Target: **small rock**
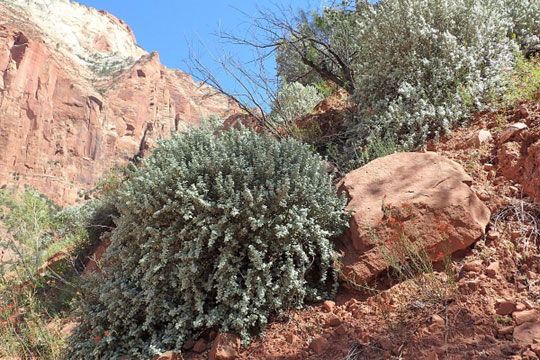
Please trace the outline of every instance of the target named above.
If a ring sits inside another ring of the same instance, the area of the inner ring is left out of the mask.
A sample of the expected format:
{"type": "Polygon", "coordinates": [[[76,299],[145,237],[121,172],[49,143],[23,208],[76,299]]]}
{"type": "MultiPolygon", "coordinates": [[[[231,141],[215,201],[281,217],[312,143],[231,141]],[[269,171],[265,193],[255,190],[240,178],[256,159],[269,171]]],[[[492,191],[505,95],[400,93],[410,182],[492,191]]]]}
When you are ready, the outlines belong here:
{"type": "Polygon", "coordinates": [[[73,331],[79,324],[78,322],[72,321],[64,325],[60,331],[61,334],[67,338],[67,337],[71,335],[73,331]]]}
{"type": "Polygon", "coordinates": [[[531,345],[531,351],[532,351],[538,356],[540,356],[540,344],[536,343],[538,344],[535,344],[531,345]]]}
{"type": "Polygon", "coordinates": [[[515,194],[519,192],[519,189],[517,187],[513,186],[509,186],[508,188],[512,194],[515,194]]]}
{"type": "Polygon", "coordinates": [[[293,334],[290,333],[285,336],[285,340],[290,344],[296,344],[299,340],[298,336],[297,336],[294,334],[293,334]]]}
{"type": "Polygon", "coordinates": [[[310,345],[310,347],[316,354],[320,354],[325,350],[328,345],[328,341],[325,337],[320,336],[313,339],[310,345]]]}
{"type": "Polygon", "coordinates": [[[326,300],[328,301],[324,301],[323,306],[324,309],[328,312],[333,312],[335,308],[336,305],[334,301],[326,300]]]}
{"type": "Polygon", "coordinates": [[[533,322],[528,322],[516,327],[515,328],[513,334],[514,339],[525,343],[532,344],[536,338],[540,337],[540,322],[531,323],[533,322]]]}
{"type": "Polygon", "coordinates": [[[500,264],[498,261],[496,261],[492,263],[486,268],[486,273],[490,278],[494,278],[497,274],[499,272],[500,264]]]}
{"type": "Polygon", "coordinates": [[[477,196],[480,200],[485,201],[487,201],[491,199],[491,197],[488,192],[483,191],[479,191],[478,193],[477,191],[477,196]]]}
{"type": "Polygon", "coordinates": [[[172,351],[167,351],[160,355],[153,358],[153,360],[181,360],[182,358],[182,356],[172,351]]]}
{"type": "Polygon", "coordinates": [[[239,336],[235,334],[227,333],[219,333],[215,339],[209,356],[209,360],[232,360],[236,359],[238,355],[238,351],[240,347],[241,340],[239,336]]]}
{"type": "Polygon", "coordinates": [[[441,327],[444,327],[445,325],[445,320],[440,316],[436,314],[435,314],[433,315],[432,315],[430,319],[431,319],[431,323],[441,327]]]}
{"type": "Polygon", "coordinates": [[[498,300],[496,306],[496,314],[504,316],[510,314],[515,311],[515,303],[511,301],[505,300],[498,300]]]}
{"type": "Polygon", "coordinates": [[[519,121],[528,117],[529,116],[529,112],[528,111],[524,105],[520,105],[516,111],[513,118],[514,121],[519,121]]]}
{"type": "Polygon", "coordinates": [[[527,309],[527,306],[526,305],[522,303],[520,303],[516,304],[515,312],[516,311],[520,312],[527,309]]]}
{"type": "Polygon", "coordinates": [[[522,357],[523,359],[532,360],[537,360],[538,358],[534,352],[528,349],[522,353],[522,357]]]}
{"type": "Polygon", "coordinates": [[[388,338],[385,338],[381,340],[380,343],[382,349],[389,351],[393,348],[393,344],[392,343],[388,338]]]}
{"type": "Polygon", "coordinates": [[[461,281],[457,284],[460,290],[463,294],[469,294],[473,292],[477,291],[480,285],[480,281],[478,280],[469,280],[465,281],[461,281]]]}
{"type": "Polygon", "coordinates": [[[500,233],[496,231],[492,230],[490,230],[489,232],[488,230],[487,238],[490,240],[495,240],[499,239],[500,235],[500,233]]]}
{"type": "Polygon", "coordinates": [[[481,272],[482,268],[482,261],[480,260],[474,260],[464,264],[463,268],[465,271],[476,272],[474,273],[481,272]]]}
{"type": "Polygon", "coordinates": [[[511,234],[511,239],[513,240],[518,238],[521,237],[521,231],[512,231],[511,234]]]}
{"type": "Polygon", "coordinates": [[[508,140],[517,133],[524,129],[529,127],[525,124],[523,123],[515,123],[510,125],[504,130],[499,134],[499,141],[501,144],[507,141],[508,140]]]}
{"type": "Polygon", "coordinates": [[[494,170],[490,170],[488,173],[488,179],[494,179],[497,175],[496,171],[494,170]]]}
{"type": "Polygon", "coordinates": [[[193,347],[193,351],[198,352],[196,353],[201,353],[205,351],[207,347],[207,344],[205,340],[201,338],[195,343],[193,347]]]}
{"type": "Polygon", "coordinates": [[[526,310],[522,311],[518,311],[513,313],[512,316],[513,319],[516,324],[519,325],[529,322],[534,322],[538,320],[539,319],[539,315],[537,311],[535,310],[526,310]]]}
{"type": "Polygon", "coordinates": [[[343,336],[347,334],[347,327],[346,329],[345,325],[342,324],[336,328],[336,333],[341,336],[343,336]]]}
{"type": "Polygon", "coordinates": [[[335,327],[341,325],[342,321],[341,320],[338,316],[332,315],[326,319],[325,326],[328,327],[335,327]]]}
{"type": "Polygon", "coordinates": [[[489,130],[480,130],[480,131],[467,141],[467,143],[465,147],[474,146],[474,147],[478,147],[483,144],[492,140],[492,136],[489,130]]]}
{"type": "Polygon", "coordinates": [[[488,171],[490,171],[494,169],[495,167],[494,165],[490,163],[487,163],[483,165],[483,170],[488,171]]]}
{"type": "Polygon", "coordinates": [[[506,326],[499,329],[498,330],[498,334],[501,335],[505,335],[513,333],[514,327],[515,326],[506,326]]]}
{"type": "Polygon", "coordinates": [[[185,350],[189,350],[192,349],[195,344],[194,340],[193,339],[189,339],[183,344],[182,348],[185,350]]]}
{"type": "Polygon", "coordinates": [[[532,271],[528,271],[527,274],[527,278],[530,280],[536,280],[538,278],[538,274],[532,271]]]}

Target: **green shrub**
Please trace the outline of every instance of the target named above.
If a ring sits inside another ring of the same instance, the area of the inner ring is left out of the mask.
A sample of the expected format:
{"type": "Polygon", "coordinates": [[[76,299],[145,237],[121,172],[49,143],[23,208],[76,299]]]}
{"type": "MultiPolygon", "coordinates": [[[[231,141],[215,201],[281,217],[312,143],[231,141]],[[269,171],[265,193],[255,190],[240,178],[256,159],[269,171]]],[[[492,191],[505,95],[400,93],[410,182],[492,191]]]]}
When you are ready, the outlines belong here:
{"type": "Polygon", "coordinates": [[[540,1],[522,0],[382,0],[373,5],[367,0],[337,2],[318,13],[303,14],[283,23],[293,25],[278,27],[289,31],[280,34],[277,51],[278,74],[286,79],[300,81],[305,85],[315,84],[323,80],[332,80],[350,92],[350,98],[358,107],[358,114],[349,124],[345,135],[353,142],[364,146],[376,139],[384,141],[396,140],[407,149],[413,149],[459,125],[467,124],[472,110],[480,110],[486,107],[491,93],[501,93],[505,75],[501,69],[511,69],[514,64],[514,54],[519,47],[524,55],[540,50],[540,1]]]}
{"type": "Polygon", "coordinates": [[[513,67],[513,55],[516,48],[515,42],[506,35],[512,25],[504,9],[505,0],[408,0],[383,0],[370,10],[369,16],[364,16],[360,50],[364,54],[356,69],[358,80],[353,97],[359,108],[359,115],[352,126],[356,137],[365,141],[373,137],[386,138],[391,135],[407,148],[416,148],[427,140],[448,132],[452,127],[466,123],[472,107],[482,108],[490,91],[500,89],[504,74],[501,69],[513,67]]]}
{"type": "Polygon", "coordinates": [[[539,50],[540,38],[540,2],[536,0],[505,0],[503,10],[511,21],[511,25],[508,31],[508,36],[515,39],[524,53],[528,53],[532,50],[539,50]]]}
{"type": "Polygon", "coordinates": [[[0,190],[0,229],[5,231],[4,238],[0,240],[0,251],[4,248],[16,255],[13,260],[0,265],[0,273],[15,271],[22,282],[35,277],[38,267],[53,253],[48,249],[55,245],[54,231],[58,225],[55,217],[60,208],[36,190],[26,186],[24,190],[18,193],[4,189],[0,190]]]}
{"type": "Polygon", "coordinates": [[[214,135],[213,128],[202,128],[175,135],[160,144],[126,180],[114,197],[119,214],[112,235],[112,243],[105,255],[103,273],[90,279],[81,308],[81,323],[71,338],[67,358],[113,358],[126,354],[139,358],[172,349],[179,350],[187,339],[198,337],[205,329],[212,328],[239,333],[245,341],[264,328],[270,315],[284,309],[301,306],[305,302],[331,297],[336,287],[336,272],[333,266],[333,247],[330,239],[341,232],[347,221],[343,211],[346,200],[338,198],[320,158],[312,153],[308,147],[290,139],[279,142],[272,137],[259,135],[251,130],[234,130],[214,135]]]}
{"type": "Polygon", "coordinates": [[[506,110],[513,108],[521,101],[537,101],[540,97],[540,59],[535,57],[528,61],[523,55],[519,54],[516,57],[516,66],[512,69],[505,69],[505,80],[503,93],[499,96],[494,96],[492,100],[493,104],[506,110]]]}
{"type": "Polygon", "coordinates": [[[270,117],[272,121],[276,123],[276,126],[282,126],[289,130],[294,130],[296,121],[302,116],[312,111],[317,104],[324,99],[324,97],[315,86],[309,85],[305,86],[298,82],[294,82],[292,83],[284,84],[282,88],[277,92],[275,101],[272,106],[270,117]]]}

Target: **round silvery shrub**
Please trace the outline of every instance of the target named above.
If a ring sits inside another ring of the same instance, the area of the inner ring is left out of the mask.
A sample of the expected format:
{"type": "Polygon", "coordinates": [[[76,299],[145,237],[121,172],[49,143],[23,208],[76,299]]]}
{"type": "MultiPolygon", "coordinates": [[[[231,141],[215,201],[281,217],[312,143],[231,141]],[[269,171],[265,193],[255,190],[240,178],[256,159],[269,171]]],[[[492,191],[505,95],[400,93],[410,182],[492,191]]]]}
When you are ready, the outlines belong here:
{"type": "Polygon", "coordinates": [[[471,109],[481,109],[490,94],[500,89],[504,76],[503,68],[512,68],[517,45],[515,41],[506,35],[513,25],[504,7],[506,0],[382,0],[367,12],[359,32],[361,57],[355,69],[357,81],[353,98],[359,109],[359,114],[351,129],[357,139],[395,137],[407,148],[414,148],[427,140],[448,132],[453,127],[467,122],[471,109]]]}
{"type": "Polygon", "coordinates": [[[271,119],[279,125],[288,125],[293,124],[295,120],[313,110],[318,103],[324,99],[324,96],[319,92],[315,86],[309,85],[304,86],[304,85],[298,82],[293,82],[282,85],[284,86],[277,92],[275,100],[272,105],[272,110],[270,115],[271,119]]]}
{"type": "Polygon", "coordinates": [[[293,140],[282,141],[244,129],[216,133],[210,128],[201,128],[174,135],[160,144],[136,171],[131,172],[114,198],[119,213],[110,246],[105,255],[103,273],[90,278],[81,311],[81,323],[71,337],[67,358],[114,358],[126,354],[138,358],[173,349],[180,350],[186,340],[197,337],[207,328],[238,333],[247,341],[252,334],[262,331],[272,313],[332,296],[336,288],[336,275],[331,238],[339,234],[347,222],[344,213],[345,200],[338,197],[321,159],[306,146],[293,140]]]}

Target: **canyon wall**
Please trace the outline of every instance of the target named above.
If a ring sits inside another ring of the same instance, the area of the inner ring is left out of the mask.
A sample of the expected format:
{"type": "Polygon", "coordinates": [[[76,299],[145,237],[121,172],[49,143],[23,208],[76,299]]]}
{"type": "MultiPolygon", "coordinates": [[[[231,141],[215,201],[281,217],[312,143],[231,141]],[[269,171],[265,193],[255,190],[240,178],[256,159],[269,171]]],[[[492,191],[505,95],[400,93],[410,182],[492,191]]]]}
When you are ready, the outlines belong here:
{"type": "Polygon", "coordinates": [[[230,100],[216,93],[212,88],[196,82],[187,74],[179,70],[168,69],[161,64],[157,53],[148,53],[137,45],[132,31],[124,22],[108,13],[65,0],[0,0],[0,184],[18,188],[28,183],[59,203],[76,203],[79,194],[92,188],[109,169],[127,164],[133,158],[144,154],[155,145],[157,140],[168,136],[172,130],[181,130],[187,126],[197,125],[200,119],[212,115],[226,116],[239,111],[230,100]]]}

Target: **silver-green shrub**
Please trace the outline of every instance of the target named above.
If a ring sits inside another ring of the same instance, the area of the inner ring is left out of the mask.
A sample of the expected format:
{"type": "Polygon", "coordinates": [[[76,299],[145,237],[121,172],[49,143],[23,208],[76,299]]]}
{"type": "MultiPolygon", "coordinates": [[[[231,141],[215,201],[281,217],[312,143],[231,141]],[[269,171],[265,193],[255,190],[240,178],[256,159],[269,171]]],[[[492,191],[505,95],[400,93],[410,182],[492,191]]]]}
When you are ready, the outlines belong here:
{"type": "Polygon", "coordinates": [[[112,235],[112,243],[106,253],[102,273],[90,278],[80,313],[81,323],[72,336],[66,357],[70,359],[113,359],[125,354],[135,358],[149,358],[153,355],[171,349],[180,350],[186,340],[198,337],[204,329],[212,328],[241,334],[244,340],[264,329],[270,315],[284,309],[301,306],[305,302],[331,297],[336,288],[336,275],[331,238],[339,234],[347,222],[344,213],[345,200],[338,197],[322,162],[307,146],[291,139],[280,141],[245,129],[214,133],[215,129],[201,128],[188,131],[161,142],[141,166],[124,179],[124,183],[113,197],[119,214],[112,235]]]}
{"type": "Polygon", "coordinates": [[[404,147],[413,148],[448,131],[453,127],[466,122],[471,109],[481,108],[488,94],[498,89],[503,79],[504,68],[512,68],[516,44],[507,34],[513,25],[504,8],[506,0],[383,0],[375,6],[368,7],[361,17],[359,51],[363,54],[356,66],[357,82],[353,98],[359,107],[359,114],[351,129],[357,139],[396,137],[404,147]]]}
{"type": "Polygon", "coordinates": [[[310,112],[318,103],[324,99],[324,97],[315,86],[309,85],[304,86],[304,85],[298,82],[284,84],[281,89],[277,92],[275,100],[272,105],[270,118],[279,125],[284,125],[286,126],[291,124],[300,117],[310,112]]]}
{"type": "Polygon", "coordinates": [[[534,50],[538,51],[540,43],[540,1],[536,0],[505,0],[503,9],[510,20],[511,26],[508,31],[509,37],[513,38],[517,41],[521,48],[525,53],[534,50]]]}

